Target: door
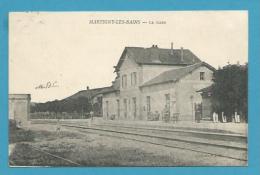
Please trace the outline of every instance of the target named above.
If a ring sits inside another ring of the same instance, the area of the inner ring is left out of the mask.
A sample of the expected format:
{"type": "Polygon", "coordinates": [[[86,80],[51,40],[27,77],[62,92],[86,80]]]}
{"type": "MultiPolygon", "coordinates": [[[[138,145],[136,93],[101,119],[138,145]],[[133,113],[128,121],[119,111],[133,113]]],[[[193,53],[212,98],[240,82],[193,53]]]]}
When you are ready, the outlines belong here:
{"type": "Polygon", "coordinates": [[[123,101],[124,105],[124,117],[127,118],[127,99],[124,99],[124,103],[123,101]]]}
{"type": "Polygon", "coordinates": [[[137,107],[136,104],[136,97],[133,97],[132,101],[133,99],[133,106],[132,108],[133,112],[133,116],[135,120],[136,118],[137,107]]]}
{"type": "Polygon", "coordinates": [[[121,101],[117,100],[117,119],[121,118],[120,117],[120,102],[121,101]]]}
{"type": "Polygon", "coordinates": [[[147,116],[148,118],[151,111],[151,101],[150,96],[148,96],[146,97],[147,109],[147,116]]]}
{"type": "Polygon", "coordinates": [[[202,117],[202,103],[195,103],[194,108],[195,106],[195,120],[196,122],[200,122],[200,121],[202,117]]]}
{"type": "Polygon", "coordinates": [[[110,102],[106,101],[106,109],[105,107],[106,111],[105,110],[106,113],[106,117],[108,120],[109,116],[109,103],[110,102]]]}
{"type": "Polygon", "coordinates": [[[166,110],[170,112],[170,94],[165,94],[165,106],[166,110]]]}

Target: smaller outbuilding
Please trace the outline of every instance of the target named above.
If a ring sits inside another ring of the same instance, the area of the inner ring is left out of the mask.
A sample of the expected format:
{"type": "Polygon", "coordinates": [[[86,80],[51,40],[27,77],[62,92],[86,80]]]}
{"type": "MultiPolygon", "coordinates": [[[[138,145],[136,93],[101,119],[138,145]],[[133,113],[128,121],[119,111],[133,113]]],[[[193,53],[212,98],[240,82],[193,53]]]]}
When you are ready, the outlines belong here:
{"type": "Polygon", "coordinates": [[[9,94],[9,119],[15,120],[16,121],[18,125],[22,126],[26,126],[29,122],[30,118],[30,105],[31,95],[29,94],[9,94]]]}

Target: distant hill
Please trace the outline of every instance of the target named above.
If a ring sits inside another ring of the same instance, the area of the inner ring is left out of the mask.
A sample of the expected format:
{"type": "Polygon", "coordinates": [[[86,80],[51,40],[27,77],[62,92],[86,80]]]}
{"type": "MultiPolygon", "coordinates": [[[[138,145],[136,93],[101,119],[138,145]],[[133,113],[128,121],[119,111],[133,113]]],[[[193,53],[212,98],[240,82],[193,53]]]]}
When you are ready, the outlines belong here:
{"type": "Polygon", "coordinates": [[[39,103],[31,102],[31,112],[77,112],[81,113],[84,112],[88,112],[93,109],[90,101],[92,97],[96,95],[101,94],[105,92],[113,91],[114,90],[112,86],[107,87],[99,88],[84,90],[82,90],[68,97],[61,100],[48,101],[48,102],[43,103],[39,103]]]}

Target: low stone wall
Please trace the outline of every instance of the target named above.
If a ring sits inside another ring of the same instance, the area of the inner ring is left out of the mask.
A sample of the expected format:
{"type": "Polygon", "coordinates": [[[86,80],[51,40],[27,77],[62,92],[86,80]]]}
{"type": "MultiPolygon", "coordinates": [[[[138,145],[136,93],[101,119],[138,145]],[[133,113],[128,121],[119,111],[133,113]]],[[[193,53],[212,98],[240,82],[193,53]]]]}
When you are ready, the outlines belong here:
{"type": "Polygon", "coordinates": [[[63,113],[57,112],[59,113],[51,112],[35,112],[35,113],[30,113],[31,119],[86,119],[90,118],[90,114],[88,113],[73,113],[61,112],[63,113]]]}

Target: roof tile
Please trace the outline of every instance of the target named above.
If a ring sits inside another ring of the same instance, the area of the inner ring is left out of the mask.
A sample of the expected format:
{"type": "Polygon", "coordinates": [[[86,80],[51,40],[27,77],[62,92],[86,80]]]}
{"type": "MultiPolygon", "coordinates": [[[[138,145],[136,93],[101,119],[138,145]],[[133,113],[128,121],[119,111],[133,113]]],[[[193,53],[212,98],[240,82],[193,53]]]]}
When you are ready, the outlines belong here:
{"type": "Polygon", "coordinates": [[[188,49],[172,49],[174,50],[155,47],[148,48],[136,47],[126,47],[119,60],[117,66],[115,66],[117,71],[119,69],[123,61],[125,53],[126,54],[127,54],[129,58],[134,60],[137,64],[152,64],[173,65],[189,65],[201,62],[201,60],[194,54],[188,49]],[[183,52],[183,57],[182,54],[182,50],[183,52]]]}

